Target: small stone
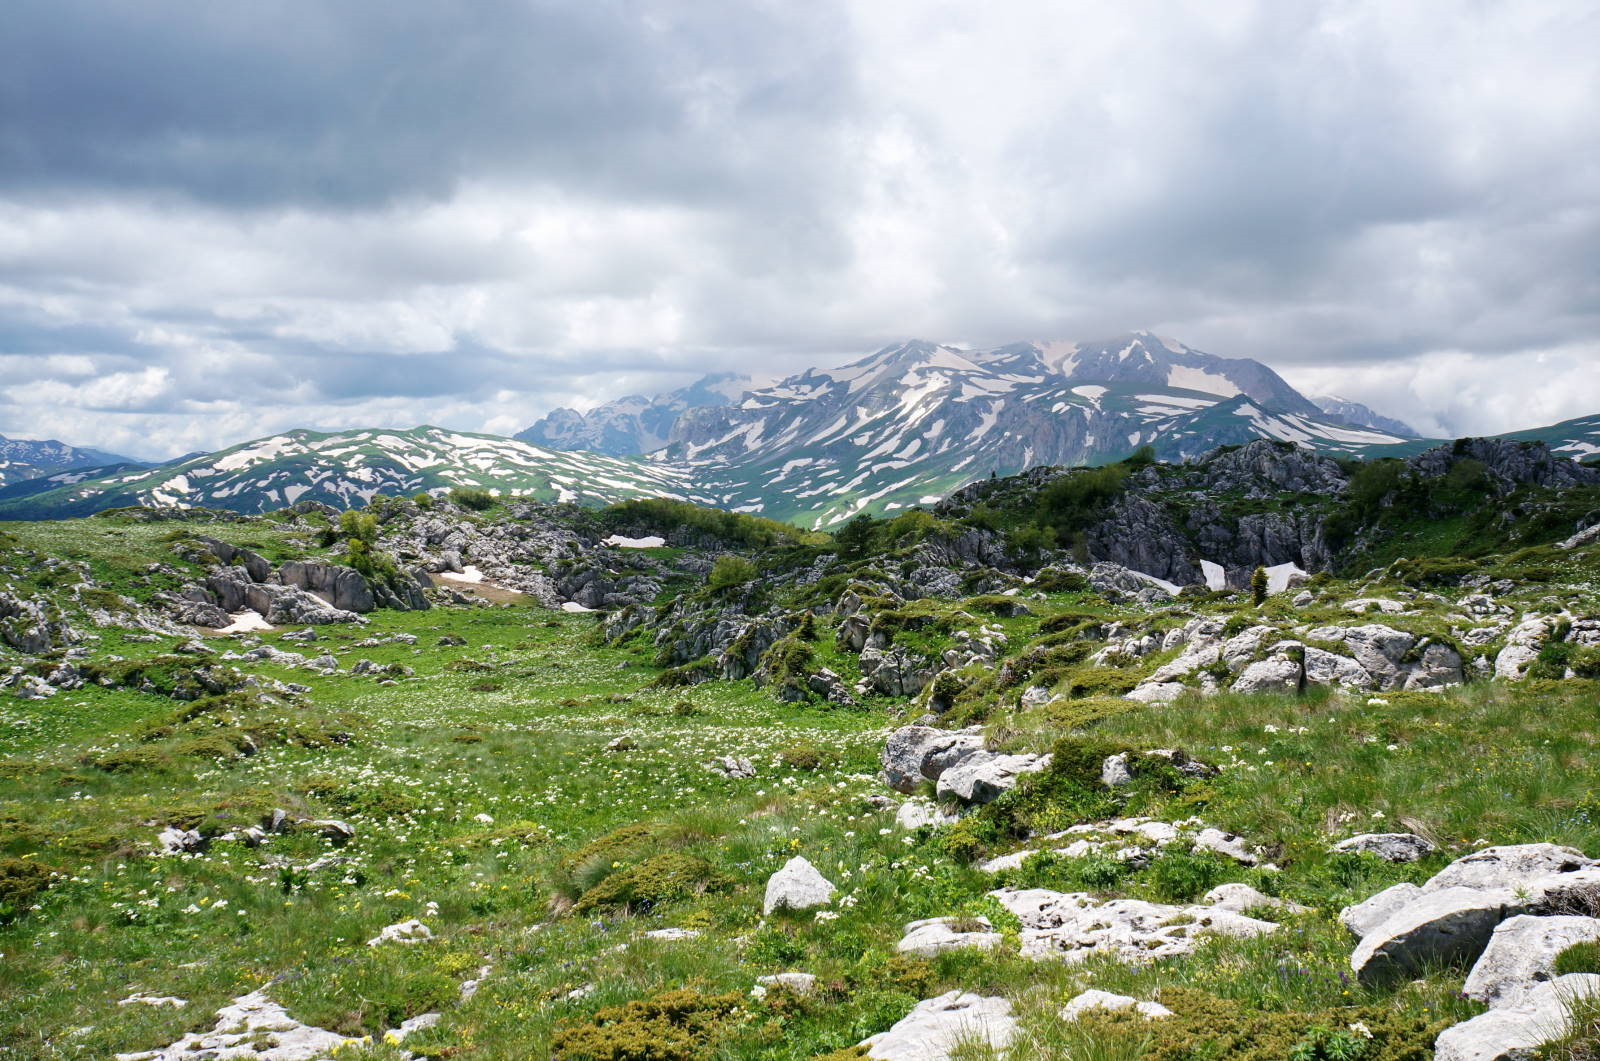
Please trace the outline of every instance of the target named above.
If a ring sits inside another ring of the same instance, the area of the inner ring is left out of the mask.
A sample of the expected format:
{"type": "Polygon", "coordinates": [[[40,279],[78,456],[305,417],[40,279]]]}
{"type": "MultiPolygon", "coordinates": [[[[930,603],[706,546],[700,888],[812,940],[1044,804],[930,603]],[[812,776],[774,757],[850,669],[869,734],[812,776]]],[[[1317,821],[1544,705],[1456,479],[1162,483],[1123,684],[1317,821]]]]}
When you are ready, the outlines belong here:
{"type": "Polygon", "coordinates": [[[419,920],[413,919],[387,926],[375,937],[367,941],[367,945],[370,947],[392,942],[406,944],[414,944],[433,939],[433,932],[419,920]]]}
{"type": "Polygon", "coordinates": [[[1060,1012],[1061,1019],[1068,1022],[1076,1021],[1084,1013],[1092,1011],[1117,1012],[1133,1009],[1145,1020],[1162,1019],[1173,1015],[1171,1010],[1153,1001],[1143,1001],[1127,996],[1096,989],[1083,992],[1068,1002],[1060,1012]]]}
{"type": "Polygon", "coordinates": [[[1329,849],[1334,853],[1360,853],[1371,854],[1385,861],[1396,863],[1411,863],[1436,850],[1436,846],[1424,837],[1411,833],[1373,833],[1354,836],[1338,842],[1329,849]]]}

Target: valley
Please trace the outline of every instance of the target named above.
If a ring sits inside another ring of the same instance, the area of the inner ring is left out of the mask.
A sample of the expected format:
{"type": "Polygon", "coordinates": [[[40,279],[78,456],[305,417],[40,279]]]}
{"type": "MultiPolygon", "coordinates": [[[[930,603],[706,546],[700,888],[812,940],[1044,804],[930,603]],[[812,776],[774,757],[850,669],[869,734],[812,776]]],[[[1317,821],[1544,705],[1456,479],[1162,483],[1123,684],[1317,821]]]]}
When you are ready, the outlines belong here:
{"type": "Polygon", "coordinates": [[[1481,1059],[1533,1048],[1552,1061],[1584,1060],[1600,1019],[1574,992],[1600,975],[1600,815],[1592,794],[1600,656],[1600,473],[1531,443],[1468,441],[1403,459],[1339,461],[1284,442],[1258,441],[1176,466],[1143,454],[1098,468],[983,479],[938,502],[823,532],[669,499],[622,499],[595,509],[474,489],[373,497],[346,511],[308,500],[264,514],[141,506],[68,521],[8,523],[0,579],[0,773],[0,1056],[175,1061],[184,1058],[758,1058],[1481,1059]]]}

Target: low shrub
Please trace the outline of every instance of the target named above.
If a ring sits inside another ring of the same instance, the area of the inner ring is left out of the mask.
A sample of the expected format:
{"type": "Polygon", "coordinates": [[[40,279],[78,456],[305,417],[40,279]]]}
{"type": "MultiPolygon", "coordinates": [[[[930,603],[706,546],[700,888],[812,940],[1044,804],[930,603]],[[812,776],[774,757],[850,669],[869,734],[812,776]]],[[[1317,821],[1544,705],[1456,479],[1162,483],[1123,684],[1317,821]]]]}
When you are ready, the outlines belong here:
{"type": "Polygon", "coordinates": [[[743,1000],[739,994],[705,995],[695,990],[675,990],[619,1006],[603,1007],[588,1019],[558,1022],[550,1040],[554,1056],[573,1061],[702,1061],[710,1056],[715,1043],[727,1023],[739,1010],[743,1000]]]}
{"type": "Polygon", "coordinates": [[[596,909],[625,908],[643,912],[666,902],[724,888],[732,884],[732,878],[704,859],[681,852],[668,852],[650,857],[635,865],[618,869],[584,892],[573,906],[578,913],[596,909]]]}

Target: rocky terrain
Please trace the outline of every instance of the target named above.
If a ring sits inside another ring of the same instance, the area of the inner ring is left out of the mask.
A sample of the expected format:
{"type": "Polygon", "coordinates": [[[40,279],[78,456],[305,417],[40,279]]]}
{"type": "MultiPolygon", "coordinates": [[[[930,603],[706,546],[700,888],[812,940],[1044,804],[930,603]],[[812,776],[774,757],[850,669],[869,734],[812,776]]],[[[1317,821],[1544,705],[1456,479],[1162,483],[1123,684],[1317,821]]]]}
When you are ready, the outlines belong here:
{"type": "Polygon", "coordinates": [[[8,524],[0,576],[0,1057],[191,1058],[1020,1059],[1586,1061],[1600,1042],[1600,807],[1594,795],[1600,665],[1600,472],[1533,442],[1466,440],[1396,459],[1339,459],[1282,441],[1258,440],[1169,465],[1144,452],[1108,466],[983,478],[925,506],[812,530],[666,498],[622,498],[602,508],[457,490],[373,492],[348,510],[307,497],[259,516],[153,505],[60,522],[8,524]]]}

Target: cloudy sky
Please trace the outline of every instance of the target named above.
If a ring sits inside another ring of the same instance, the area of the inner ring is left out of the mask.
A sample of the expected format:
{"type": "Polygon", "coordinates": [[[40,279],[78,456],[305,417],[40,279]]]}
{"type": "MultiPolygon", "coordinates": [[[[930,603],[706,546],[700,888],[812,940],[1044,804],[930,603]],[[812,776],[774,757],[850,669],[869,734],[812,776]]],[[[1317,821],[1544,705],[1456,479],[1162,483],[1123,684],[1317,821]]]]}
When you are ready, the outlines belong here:
{"type": "Polygon", "coordinates": [[[1509,430],[1600,410],[1600,14],[1590,0],[1116,3],[773,0],[484,0],[448,5],[428,0],[9,0],[0,56],[0,431],[160,458],[291,428],[433,424],[512,433],[551,408],[677,385],[706,369],[800,370],[911,336],[986,345],[1039,337],[1086,338],[1146,327],[1219,354],[1261,358],[1307,391],[1337,390],[1440,434],[1509,430]]]}

